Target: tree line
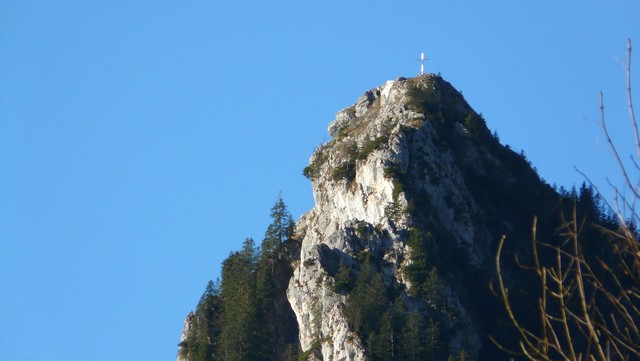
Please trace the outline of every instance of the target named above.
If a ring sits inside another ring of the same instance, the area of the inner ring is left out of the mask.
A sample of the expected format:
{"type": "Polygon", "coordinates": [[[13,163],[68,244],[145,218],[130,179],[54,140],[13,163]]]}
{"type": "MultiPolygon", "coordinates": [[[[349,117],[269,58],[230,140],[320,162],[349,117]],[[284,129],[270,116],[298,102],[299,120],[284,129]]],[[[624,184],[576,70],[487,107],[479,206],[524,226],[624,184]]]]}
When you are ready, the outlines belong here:
{"type": "Polygon", "coordinates": [[[289,249],[294,230],[294,222],[283,200],[280,196],[271,210],[272,223],[268,227],[259,247],[252,238],[246,238],[240,251],[232,252],[222,265],[221,279],[209,282],[194,312],[189,318],[189,333],[187,338],[180,346],[182,360],[193,361],[210,361],[215,360],[236,361],[297,360],[298,355],[297,326],[292,310],[286,301],[285,291],[292,273],[289,256],[289,249]]]}

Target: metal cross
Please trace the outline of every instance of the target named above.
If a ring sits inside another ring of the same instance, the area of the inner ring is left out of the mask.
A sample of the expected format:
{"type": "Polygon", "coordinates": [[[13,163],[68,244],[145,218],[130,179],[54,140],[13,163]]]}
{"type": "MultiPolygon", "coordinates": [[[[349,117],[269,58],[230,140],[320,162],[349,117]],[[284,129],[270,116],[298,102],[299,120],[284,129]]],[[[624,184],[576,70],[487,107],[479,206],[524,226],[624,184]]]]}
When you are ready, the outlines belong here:
{"type": "Polygon", "coordinates": [[[424,52],[421,52],[421,54],[420,59],[416,59],[421,62],[420,73],[420,75],[423,75],[424,73],[424,61],[429,59],[424,57],[424,52]]]}

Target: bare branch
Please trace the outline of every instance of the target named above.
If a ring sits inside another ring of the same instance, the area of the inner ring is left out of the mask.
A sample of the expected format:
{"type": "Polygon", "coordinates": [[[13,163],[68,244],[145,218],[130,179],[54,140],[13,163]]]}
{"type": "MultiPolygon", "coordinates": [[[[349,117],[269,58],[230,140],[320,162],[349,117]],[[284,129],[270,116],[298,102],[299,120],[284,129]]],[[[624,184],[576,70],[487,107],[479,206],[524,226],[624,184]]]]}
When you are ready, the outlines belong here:
{"type": "Polygon", "coordinates": [[[638,129],[638,125],[636,119],[633,105],[631,85],[631,57],[632,51],[631,40],[627,38],[627,60],[625,68],[626,76],[626,91],[628,108],[629,116],[633,128],[635,132],[635,138],[636,144],[637,154],[640,158],[640,134],[638,129]]]}
{"type": "MultiPolygon", "coordinates": [[[[600,124],[604,134],[607,142],[613,154],[614,159],[617,163],[622,174],[624,181],[629,188],[633,191],[634,189],[627,171],[624,165],[617,149],[609,133],[607,125],[605,120],[604,105],[604,97],[602,92],[599,92],[599,106],[601,118],[600,124]]],[[[640,193],[634,192],[634,197],[640,197],[640,193]]]]}
{"type": "MultiPolygon", "coordinates": [[[[586,217],[578,214],[575,200],[569,215],[559,213],[561,225],[557,228],[552,242],[537,240],[537,218],[534,217],[531,231],[533,264],[524,266],[516,256],[516,263],[523,272],[531,272],[537,276],[540,288],[536,308],[539,327],[526,328],[531,324],[519,320],[514,312],[508,290],[505,286],[500,261],[505,236],[500,239],[495,260],[499,291],[490,288],[501,299],[512,325],[518,331],[520,352],[509,350],[511,355],[517,355],[532,360],[583,360],[602,361],[640,359],[640,245],[636,225],[640,223],[640,213],[635,208],[640,199],[640,178],[633,181],[609,132],[605,118],[604,97],[600,91],[600,125],[610,149],[622,175],[624,185],[619,188],[609,181],[609,185],[613,191],[613,202],[602,199],[606,208],[617,216],[617,221],[592,224],[586,217]],[[585,238],[585,230],[601,232],[599,238],[585,238]],[[599,242],[604,251],[591,248],[591,244],[599,242]]],[[[640,171],[640,133],[633,106],[631,88],[631,43],[628,39],[627,46],[626,80],[627,106],[635,139],[636,157],[631,156],[632,170],[640,171]]],[[[591,180],[583,173],[576,169],[588,182],[598,195],[602,194],[591,180]]],[[[508,351],[495,340],[491,338],[501,350],[508,351]]]]}

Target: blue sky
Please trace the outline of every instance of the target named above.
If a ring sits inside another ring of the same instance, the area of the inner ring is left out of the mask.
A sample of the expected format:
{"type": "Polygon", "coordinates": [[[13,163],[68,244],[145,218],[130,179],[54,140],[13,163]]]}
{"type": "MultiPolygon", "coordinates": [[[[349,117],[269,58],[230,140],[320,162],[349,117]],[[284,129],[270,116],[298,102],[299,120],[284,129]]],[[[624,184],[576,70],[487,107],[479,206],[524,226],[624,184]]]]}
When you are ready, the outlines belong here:
{"type": "Polygon", "coordinates": [[[363,92],[392,79],[417,75],[421,51],[427,55],[426,71],[439,73],[456,87],[498,133],[503,143],[524,151],[546,181],[567,187],[583,182],[574,165],[600,184],[617,173],[598,129],[598,91],[605,91],[607,115],[614,136],[628,155],[631,141],[625,105],[623,62],[627,37],[640,46],[640,2],[630,0],[509,2],[505,1],[265,1],[61,1],[0,0],[0,360],[174,360],[184,316],[195,306],[208,280],[219,276],[220,262],[248,236],[260,241],[269,222],[269,210],[281,192],[295,219],[314,205],[309,182],[300,174],[315,147],[329,138],[325,129],[337,111],[352,104],[363,92]]]}

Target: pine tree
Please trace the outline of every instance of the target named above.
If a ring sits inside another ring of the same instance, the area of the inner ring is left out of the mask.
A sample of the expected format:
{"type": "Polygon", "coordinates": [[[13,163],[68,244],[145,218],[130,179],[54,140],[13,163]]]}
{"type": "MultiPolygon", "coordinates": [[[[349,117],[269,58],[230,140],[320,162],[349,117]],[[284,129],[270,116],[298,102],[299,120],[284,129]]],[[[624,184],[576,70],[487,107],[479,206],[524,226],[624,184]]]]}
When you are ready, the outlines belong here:
{"type": "Polygon", "coordinates": [[[248,238],[243,242],[243,246],[240,255],[242,258],[247,271],[255,272],[255,268],[260,256],[257,251],[254,240],[252,238],[248,238]]]}
{"type": "Polygon", "coordinates": [[[256,267],[256,287],[255,291],[256,313],[256,322],[261,325],[255,332],[254,336],[257,347],[253,355],[255,360],[268,360],[275,359],[278,352],[283,354],[284,350],[278,350],[278,347],[285,347],[280,338],[278,325],[280,320],[276,319],[277,313],[274,303],[276,296],[276,287],[275,280],[277,276],[278,264],[283,259],[282,243],[293,235],[294,222],[280,194],[276,203],[271,209],[272,222],[268,227],[261,245],[261,254],[256,267]]]}
{"type": "Polygon", "coordinates": [[[353,288],[354,280],[353,280],[351,267],[350,267],[345,264],[341,262],[341,264],[338,271],[334,277],[334,288],[336,292],[349,292],[353,288]]]}
{"type": "Polygon", "coordinates": [[[389,361],[393,360],[394,350],[395,327],[392,312],[389,310],[384,312],[380,320],[380,329],[378,333],[375,337],[371,348],[372,350],[372,357],[374,361],[389,361]]]}
{"type": "Polygon", "coordinates": [[[424,297],[426,301],[437,308],[438,310],[443,311],[446,306],[445,303],[444,292],[442,284],[436,267],[432,267],[428,274],[423,286],[424,297]]]}
{"type": "Polygon", "coordinates": [[[282,281],[290,278],[292,271],[283,251],[283,242],[291,238],[294,231],[294,223],[280,195],[277,202],[271,210],[272,223],[265,233],[265,237],[259,251],[252,238],[247,238],[239,252],[232,252],[222,265],[222,281],[217,283],[209,282],[191,321],[192,329],[196,330],[181,346],[182,353],[186,349],[188,361],[208,361],[213,359],[228,361],[264,361],[296,358],[298,353],[297,330],[290,325],[295,316],[291,310],[287,311],[280,306],[285,299],[286,284],[282,281]]]}
{"type": "Polygon", "coordinates": [[[422,321],[421,316],[416,310],[407,316],[405,325],[401,336],[400,359],[407,361],[415,361],[422,360],[423,353],[421,331],[421,323],[422,321]]]}
{"type": "Polygon", "coordinates": [[[293,344],[288,344],[284,350],[284,354],[283,361],[297,361],[299,352],[297,345],[293,344]]]}
{"type": "Polygon", "coordinates": [[[381,273],[377,272],[368,258],[362,263],[360,273],[356,281],[355,287],[350,296],[347,305],[347,313],[354,329],[361,335],[367,336],[372,332],[378,330],[380,318],[387,307],[387,303],[386,288],[381,273]]]}
{"type": "Polygon", "coordinates": [[[428,357],[428,360],[435,360],[439,359],[439,354],[441,347],[441,334],[439,326],[433,319],[434,318],[430,318],[426,325],[424,333],[425,335],[425,341],[424,348],[425,352],[428,357]]]}
{"type": "Polygon", "coordinates": [[[218,354],[220,359],[227,361],[241,361],[254,360],[256,347],[254,333],[259,326],[256,321],[257,306],[255,296],[255,270],[257,259],[255,245],[252,239],[248,238],[243,244],[242,251],[233,253],[223,262],[222,273],[221,295],[224,301],[223,305],[222,320],[223,326],[219,341],[218,354]]]}
{"type": "Polygon", "coordinates": [[[195,313],[192,313],[189,321],[191,330],[186,343],[186,357],[188,361],[210,361],[214,360],[218,338],[221,326],[221,314],[222,302],[219,291],[219,281],[216,283],[209,281],[205,290],[198,303],[195,313]]]}
{"type": "Polygon", "coordinates": [[[275,286],[273,276],[273,261],[263,256],[257,265],[255,298],[256,306],[256,320],[257,324],[262,325],[256,331],[254,335],[257,347],[254,353],[254,360],[270,360],[274,359],[277,352],[276,329],[275,311],[273,301],[275,297],[275,286]]]}
{"type": "Polygon", "coordinates": [[[410,258],[411,262],[405,269],[405,274],[411,283],[411,287],[408,292],[410,296],[420,296],[424,295],[424,284],[428,277],[428,269],[426,240],[432,237],[429,232],[425,236],[419,228],[412,228],[410,234],[408,244],[411,250],[410,258]]]}
{"type": "Polygon", "coordinates": [[[271,213],[270,215],[273,220],[266,230],[264,239],[262,243],[262,254],[275,255],[278,259],[281,243],[293,236],[293,234],[295,225],[293,219],[286,206],[282,198],[281,194],[279,194],[278,199],[274,206],[271,209],[271,213]]]}

